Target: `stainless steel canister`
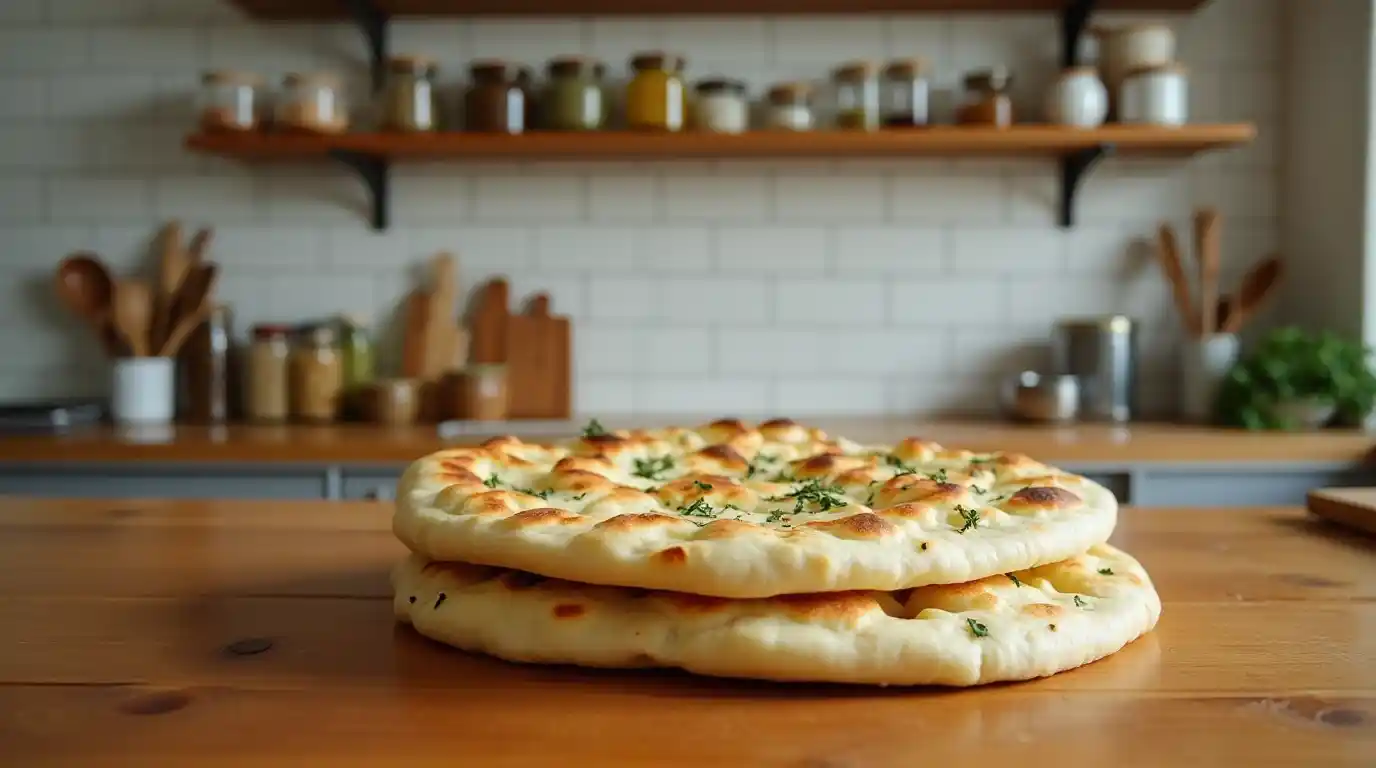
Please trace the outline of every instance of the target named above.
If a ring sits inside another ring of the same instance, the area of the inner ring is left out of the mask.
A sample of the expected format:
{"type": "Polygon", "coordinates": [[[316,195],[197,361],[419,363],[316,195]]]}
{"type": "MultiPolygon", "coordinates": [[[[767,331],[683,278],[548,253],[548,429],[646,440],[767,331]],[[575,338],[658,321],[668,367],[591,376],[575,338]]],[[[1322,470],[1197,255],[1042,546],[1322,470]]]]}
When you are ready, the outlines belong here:
{"type": "Polygon", "coordinates": [[[1137,339],[1136,324],[1128,317],[1115,315],[1091,318],[1071,318],[1058,321],[1052,330],[1052,370],[1056,373],[1077,376],[1080,384],[1080,417],[1087,420],[1125,422],[1134,418],[1137,408],[1137,339]]]}

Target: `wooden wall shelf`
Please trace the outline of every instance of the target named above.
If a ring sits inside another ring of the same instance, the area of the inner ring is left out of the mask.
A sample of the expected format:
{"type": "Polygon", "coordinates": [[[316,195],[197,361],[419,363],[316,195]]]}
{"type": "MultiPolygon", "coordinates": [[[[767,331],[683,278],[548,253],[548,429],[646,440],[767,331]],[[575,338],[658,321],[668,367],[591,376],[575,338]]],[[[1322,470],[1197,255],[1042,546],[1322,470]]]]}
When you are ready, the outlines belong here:
{"type": "Polygon", "coordinates": [[[539,132],[517,135],[468,133],[408,134],[371,133],[324,136],[276,134],[201,134],[188,137],[186,147],[193,151],[248,161],[304,161],[334,159],[359,172],[372,195],[374,228],[388,227],[390,167],[394,162],[436,160],[492,161],[737,159],[787,158],[842,159],[885,157],[1042,157],[1061,161],[1060,225],[1071,226],[1075,194],[1083,177],[1101,157],[1114,153],[1142,156],[1182,156],[1245,144],[1256,136],[1252,124],[1221,124],[1163,128],[1139,126],[1107,126],[1089,131],[1042,125],[1027,125],[1004,129],[969,127],[938,127],[920,130],[890,130],[871,133],[830,131],[804,132],[757,132],[735,135],[689,133],[665,134],[626,132],[567,133],[539,132]]]}
{"type": "MultiPolygon", "coordinates": [[[[390,16],[417,16],[612,15],[694,15],[761,14],[776,15],[941,12],[1019,13],[1036,12],[1061,12],[1068,0],[371,0],[374,8],[390,16]]],[[[230,0],[252,17],[275,20],[318,20],[350,18],[355,0],[230,0]]],[[[1151,12],[1191,12],[1208,0],[1101,0],[1100,9],[1151,12]]]]}
{"type": "Polygon", "coordinates": [[[765,131],[734,135],[695,133],[592,132],[588,133],[538,132],[516,135],[455,132],[430,134],[348,134],[340,136],[302,136],[275,134],[196,134],[187,139],[187,147],[194,151],[244,159],[307,159],[344,151],[390,160],[459,159],[470,161],[497,160],[627,160],[906,157],[1010,156],[1053,158],[1109,144],[1120,154],[1179,156],[1245,144],[1256,136],[1251,124],[1194,125],[1177,128],[1113,125],[1089,131],[1031,124],[1005,129],[970,127],[940,127],[918,130],[891,130],[872,132],[819,131],[798,133],[765,131]]]}

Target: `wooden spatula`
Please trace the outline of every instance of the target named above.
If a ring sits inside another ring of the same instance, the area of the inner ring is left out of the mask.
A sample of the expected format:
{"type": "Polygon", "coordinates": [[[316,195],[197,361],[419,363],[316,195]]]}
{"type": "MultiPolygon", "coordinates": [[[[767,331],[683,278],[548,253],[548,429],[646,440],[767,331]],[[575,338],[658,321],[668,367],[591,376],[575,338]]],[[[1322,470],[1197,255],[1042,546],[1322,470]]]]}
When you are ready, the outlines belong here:
{"type": "Polygon", "coordinates": [[[173,221],[164,226],[159,237],[159,257],[157,267],[157,280],[154,290],[150,335],[148,341],[151,350],[161,349],[175,321],[172,314],[178,290],[187,272],[189,265],[182,243],[182,230],[179,222],[173,221]]]}
{"type": "Polygon", "coordinates": [[[440,253],[435,256],[431,263],[428,311],[430,316],[426,324],[425,359],[423,378],[433,380],[447,372],[454,360],[455,333],[457,329],[455,311],[457,299],[457,265],[454,256],[448,253],[440,253]]]}
{"type": "Polygon", "coordinates": [[[428,327],[431,317],[430,303],[431,299],[430,293],[423,289],[415,289],[408,295],[403,312],[403,326],[402,375],[407,378],[418,379],[424,378],[428,349],[428,327]]]}
{"type": "Polygon", "coordinates": [[[1188,333],[1197,337],[1202,334],[1199,314],[1191,300],[1189,285],[1181,259],[1179,248],[1173,229],[1168,224],[1162,224],[1159,229],[1156,255],[1172,291],[1173,300],[1182,323],[1188,333]]]}
{"type": "Polygon", "coordinates": [[[1200,325],[1202,335],[1210,335],[1219,331],[1217,319],[1217,304],[1219,296],[1219,275],[1221,264],[1220,241],[1220,224],[1218,212],[1211,208],[1204,208],[1197,211],[1194,218],[1195,230],[1195,249],[1198,262],[1200,294],[1200,325]]]}
{"type": "Polygon", "coordinates": [[[1278,287],[1284,275],[1283,263],[1277,257],[1272,256],[1255,265],[1244,277],[1238,292],[1236,305],[1230,313],[1223,327],[1224,333],[1237,333],[1256,314],[1278,287]]]}

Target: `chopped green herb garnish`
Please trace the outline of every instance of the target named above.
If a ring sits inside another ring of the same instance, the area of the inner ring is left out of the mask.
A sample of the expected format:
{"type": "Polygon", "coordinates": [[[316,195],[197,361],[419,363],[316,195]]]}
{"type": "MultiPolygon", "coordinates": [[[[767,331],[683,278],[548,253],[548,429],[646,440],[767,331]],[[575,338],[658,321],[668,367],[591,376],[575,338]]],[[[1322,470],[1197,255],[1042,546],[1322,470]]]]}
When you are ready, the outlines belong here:
{"type": "Polygon", "coordinates": [[[768,497],[765,501],[785,501],[791,499],[795,500],[794,514],[805,512],[808,505],[815,505],[815,512],[826,512],[833,508],[846,506],[848,502],[839,495],[845,492],[840,486],[823,486],[819,480],[813,479],[798,486],[791,492],[782,496],[768,497]]]}
{"type": "Polygon", "coordinates": [[[992,498],[988,500],[988,503],[994,503],[1002,501],[1008,498],[1007,495],[1000,495],[992,498]]]}
{"type": "Polygon", "coordinates": [[[884,459],[887,466],[895,467],[898,471],[894,477],[911,474],[915,474],[917,470],[912,466],[905,463],[897,456],[893,454],[886,454],[884,459]]]}
{"type": "Polygon", "coordinates": [[[496,489],[501,482],[499,477],[495,472],[486,479],[483,482],[485,486],[496,489]]]}
{"type": "Polygon", "coordinates": [[[748,465],[745,477],[747,479],[751,478],[757,474],[763,472],[762,464],[771,464],[777,461],[777,456],[760,453],[756,455],[755,459],[748,465]]]}
{"type": "Polygon", "coordinates": [[[548,489],[537,491],[532,488],[517,488],[515,491],[537,497],[547,501],[553,490],[548,489]]]}
{"type": "Polygon", "coordinates": [[[785,513],[781,510],[777,510],[770,512],[765,521],[767,523],[773,523],[782,521],[785,513]]]}
{"type": "Polygon", "coordinates": [[[977,486],[973,485],[970,486],[972,491],[977,494],[983,495],[987,493],[987,489],[977,486]]]}
{"type": "Polygon", "coordinates": [[[447,595],[443,592],[440,592],[433,606],[433,609],[438,609],[443,602],[447,599],[447,595]]]}
{"type": "Polygon", "coordinates": [[[572,498],[573,501],[580,501],[584,499],[588,495],[588,491],[573,497],[572,498]]]}
{"type": "Polygon", "coordinates": [[[700,498],[687,507],[680,507],[677,512],[686,517],[695,517],[716,518],[720,512],[715,510],[704,499],[700,498]]]}
{"type": "Polygon", "coordinates": [[[1082,599],[1079,595],[1074,595],[1073,598],[1074,605],[1082,608],[1087,606],[1087,602],[1082,599]]]}
{"type": "Polygon", "coordinates": [[[633,475],[652,480],[659,480],[661,474],[673,468],[673,459],[668,456],[647,459],[635,459],[633,475]]]}
{"type": "Polygon", "coordinates": [[[1018,578],[1014,574],[1010,573],[1006,575],[1013,583],[1016,587],[1020,587],[1023,585],[1018,578]]]}
{"type": "Polygon", "coordinates": [[[694,483],[694,487],[699,490],[706,491],[712,490],[713,486],[710,484],[695,480],[694,483]]]}
{"type": "Polygon", "coordinates": [[[1098,570],[1098,573],[1102,575],[1106,575],[1110,576],[1114,574],[1113,569],[1106,567],[1098,570]]]}
{"type": "Polygon", "coordinates": [[[796,482],[796,477],[791,474],[786,470],[784,470],[776,474],[771,480],[771,482],[796,482]]]}
{"type": "Polygon", "coordinates": [[[588,424],[582,430],[582,437],[587,438],[601,436],[608,434],[607,429],[595,418],[590,420],[588,424]]]}
{"type": "Polygon", "coordinates": [[[943,468],[934,473],[929,473],[928,477],[938,483],[947,483],[948,481],[947,470],[943,468]]]}
{"type": "Polygon", "coordinates": [[[972,458],[969,463],[973,465],[980,465],[994,461],[993,457],[983,457],[981,458],[972,458]]]}
{"type": "Polygon", "coordinates": [[[967,619],[967,625],[972,635],[976,637],[985,637],[989,635],[987,627],[974,619],[967,619]]]}
{"type": "Polygon", "coordinates": [[[956,532],[962,534],[966,531],[976,528],[981,519],[978,510],[966,507],[962,505],[955,505],[955,511],[961,515],[964,523],[956,532]]]}
{"type": "Polygon", "coordinates": [[[926,551],[928,548],[928,543],[926,542],[922,542],[920,546],[921,551],[926,551]]]}
{"type": "Polygon", "coordinates": [[[408,598],[408,603],[413,604],[417,601],[417,597],[413,595],[408,598]]]}

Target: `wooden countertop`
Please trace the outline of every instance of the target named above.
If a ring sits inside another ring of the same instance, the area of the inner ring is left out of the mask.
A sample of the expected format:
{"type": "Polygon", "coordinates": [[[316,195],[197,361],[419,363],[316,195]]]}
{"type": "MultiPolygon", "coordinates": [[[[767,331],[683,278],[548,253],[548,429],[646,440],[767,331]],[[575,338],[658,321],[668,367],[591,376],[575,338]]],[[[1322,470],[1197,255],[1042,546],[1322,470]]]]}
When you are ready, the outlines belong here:
{"type": "Polygon", "coordinates": [[[1044,680],[955,692],[750,683],[652,671],[602,671],[513,665],[443,647],[393,623],[386,572],[403,551],[388,532],[389,508],[366,503],[133,502],[0,499],[0,742],[13,765],[266,766],[458,765],[698,766],[716,761],[745,766],[912,766],[917,755],[923,763],[959,765],[1372,765],[1376,734],[1376,544],[1315,521],[1297,509],[1125,510],[1114,540],[1140,558],[1153,575],[1166,605],[1158,629],[1107,660],[1044,680]]]}
{"type": "MultiPolygon", "coordinates": [[[[1236,430],[1151,423],[1127,425],[1025,426],[995,422],[926,421],[902,418],[856,417],[810,419],[831,433],[868,443],[892,442],[916,434],[956,448],[1020,451],[1048,463],[1231,462],[1332,463],[1358,464],[1369,460],[1374,438],[1358,429],[1294,433],[1261,433],[1236,430]]],[[[235,425],[223,427],[184,426],[146,429],[98,429],[61,436],[37,435],[0,437],[0,462],[42,461],[109,462],[131,461],[276,463],[280,462],[385,464],[406,462],[449,445],[486,439],[482,434],[445,442],[433,427],[386,429],[359,425],[324,427],[266,427],[235,425]]],[[[706,423],[706,418],[664,417],[632,420],[605,419],[608,427],[706,423]]],[[[522,436],[530,441],[574,435],[579,427],[571,425],[561,433],[522,436]]]]}

